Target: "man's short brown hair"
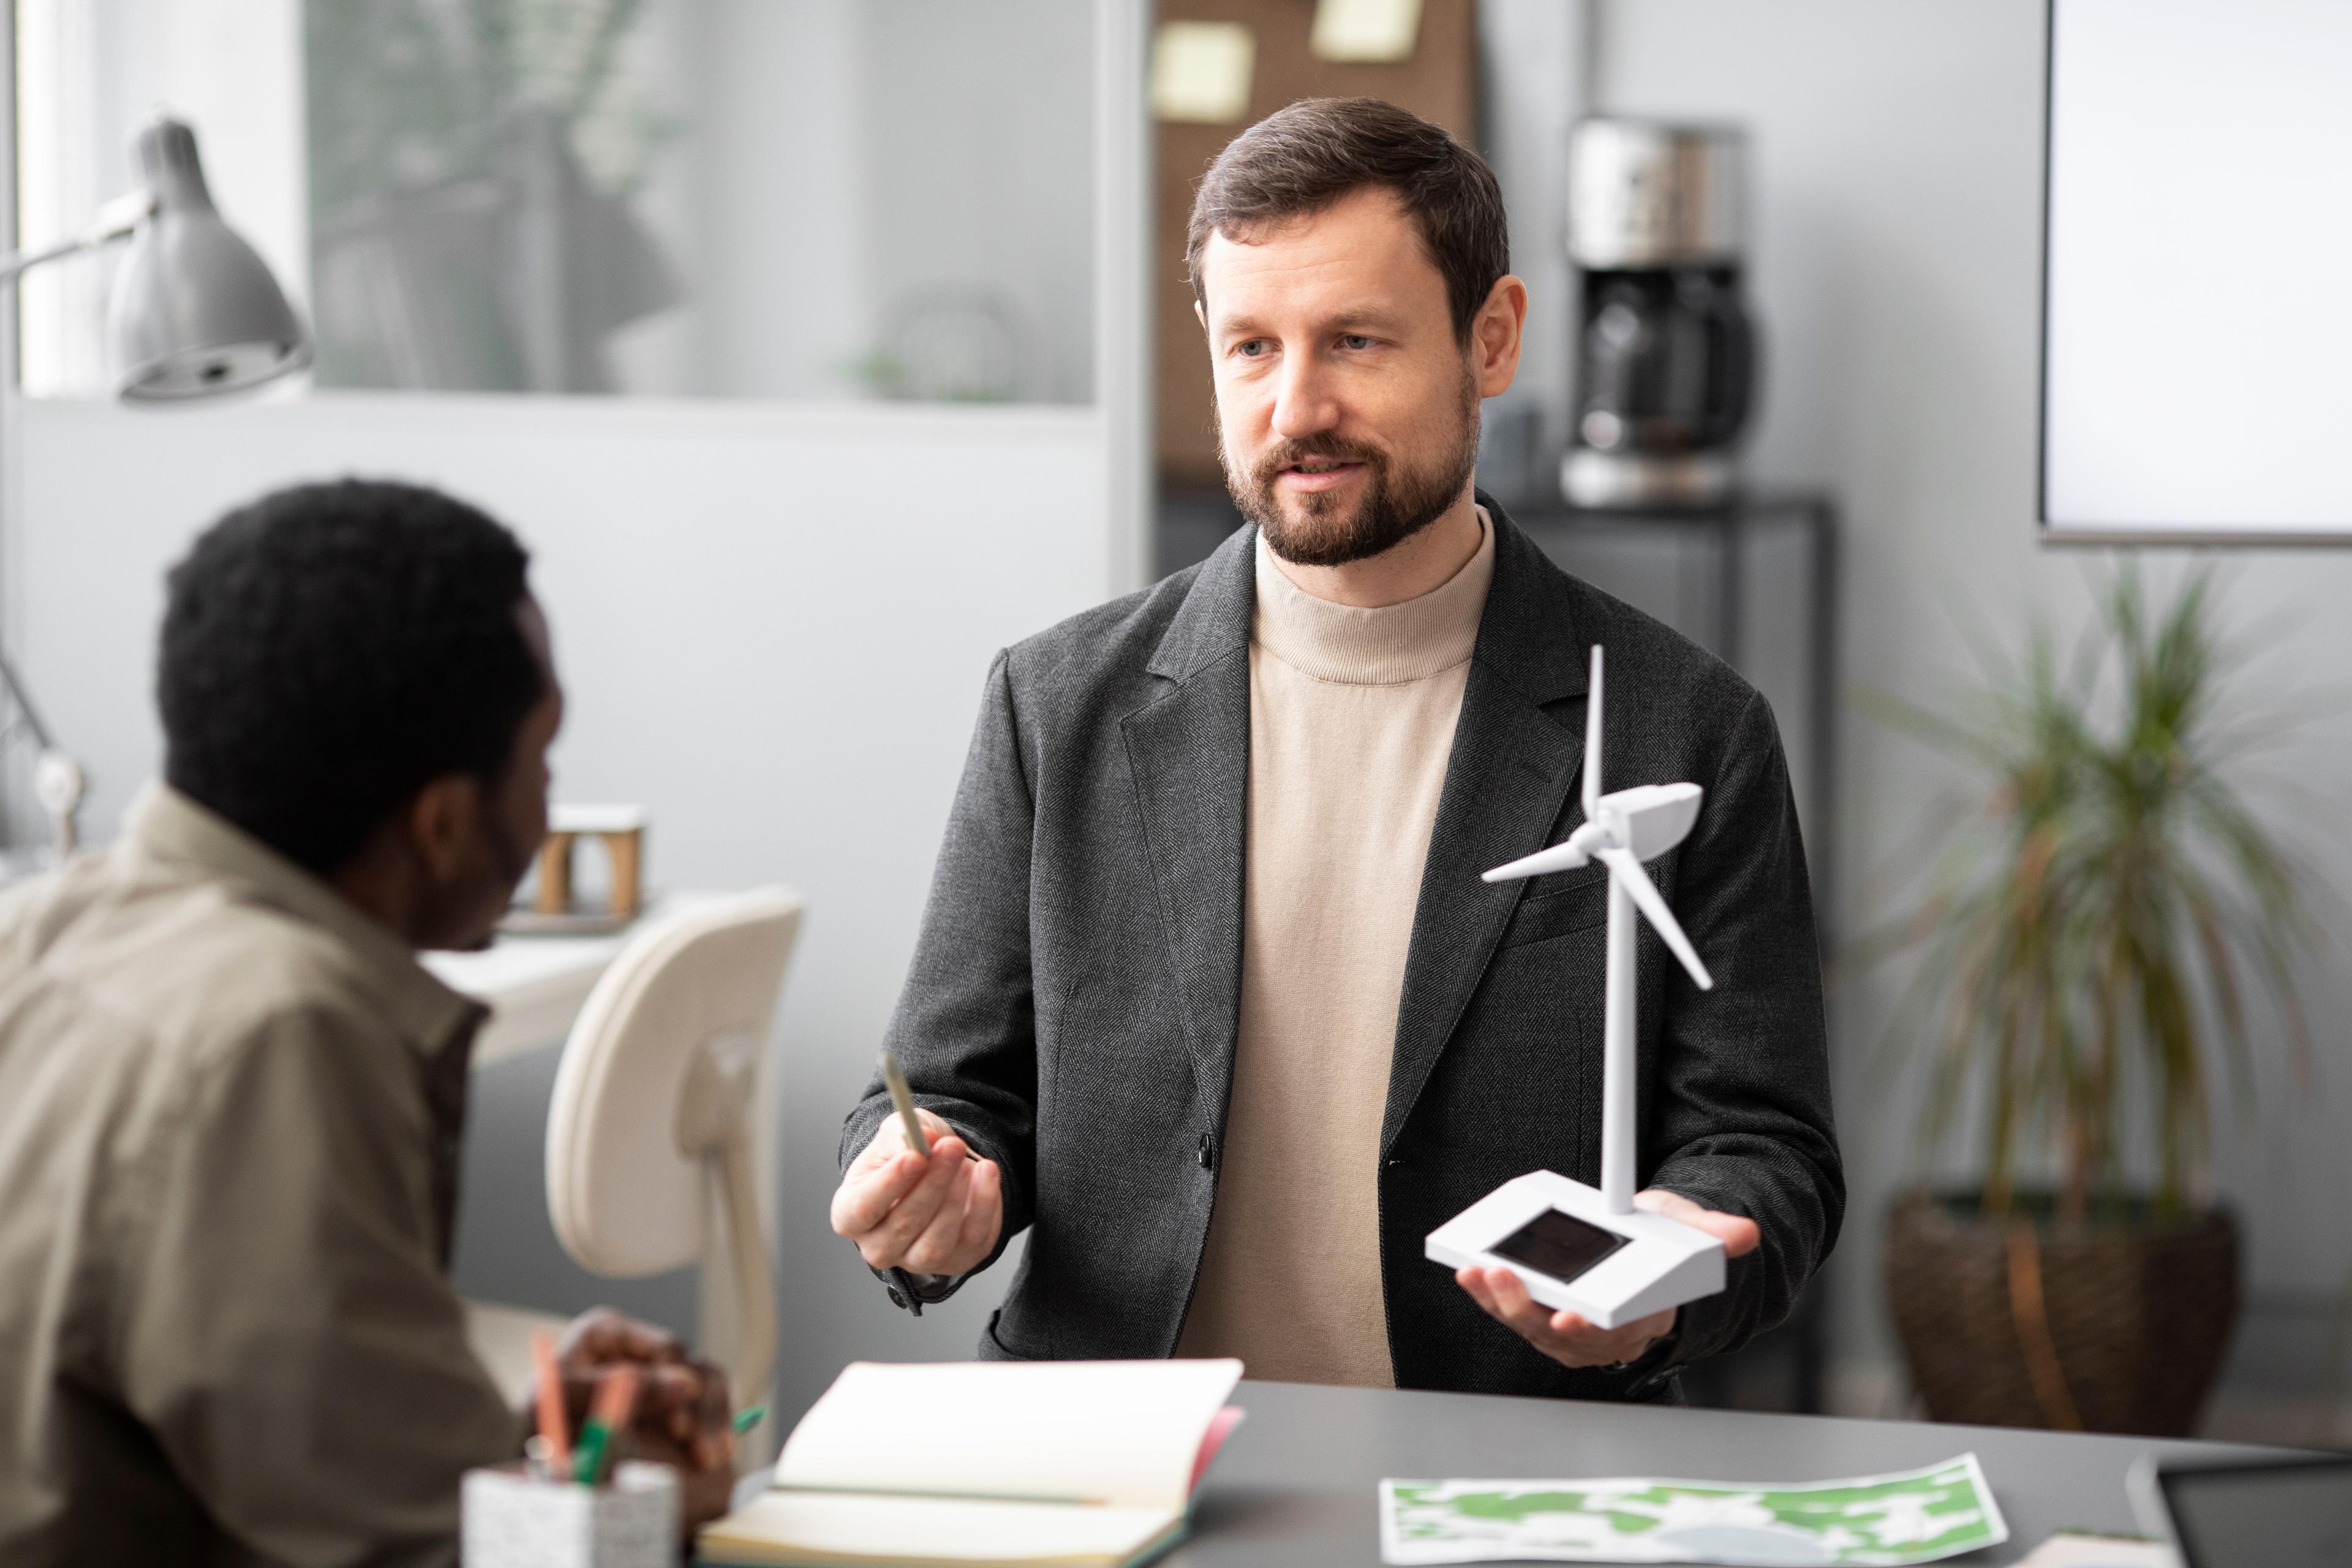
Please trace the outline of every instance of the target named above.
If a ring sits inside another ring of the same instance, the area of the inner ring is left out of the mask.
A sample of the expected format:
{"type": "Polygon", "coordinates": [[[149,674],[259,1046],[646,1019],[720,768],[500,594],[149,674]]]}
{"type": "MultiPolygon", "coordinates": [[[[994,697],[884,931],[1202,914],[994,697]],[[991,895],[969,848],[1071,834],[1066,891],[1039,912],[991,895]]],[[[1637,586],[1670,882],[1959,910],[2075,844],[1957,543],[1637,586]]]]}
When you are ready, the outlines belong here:
{"type": "Polygon", "coordinates": [[[1474,316],[1509,266],[1507,218],[1498,185],[1486,161],[1443,128],[1381,100],[1305,99],[1274,113],[1236,137],[1213,161],[1199,186],[1188,226],[1186,264],[1196,300],[1206,308],[1201,258],[1212,233],[1244,242],[1295,218],[1315,215],[1365,186],[1386,188],[1396,195],[1445,282],[1455,337],[1466,342],[1474,316]]]}

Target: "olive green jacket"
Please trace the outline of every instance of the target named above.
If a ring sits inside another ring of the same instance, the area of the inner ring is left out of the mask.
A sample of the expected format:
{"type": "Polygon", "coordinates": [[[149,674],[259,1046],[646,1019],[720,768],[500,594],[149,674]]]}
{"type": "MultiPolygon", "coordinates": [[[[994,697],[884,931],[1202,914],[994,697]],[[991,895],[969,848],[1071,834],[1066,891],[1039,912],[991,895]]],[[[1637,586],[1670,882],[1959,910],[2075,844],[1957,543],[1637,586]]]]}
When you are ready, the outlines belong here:
{"type": "Polygon", "coordinates": [[[401,940],[318,880],[184,796],[155,788],[114,847],[0,896],[0,1560],[11,1564],[439,1563],[455,1559],[460,1473],[516,1452],[520,1426],[467,1345],[462,1304],[445,1279],[468,1058],[482,1010],[427,975],[401,940]]]}

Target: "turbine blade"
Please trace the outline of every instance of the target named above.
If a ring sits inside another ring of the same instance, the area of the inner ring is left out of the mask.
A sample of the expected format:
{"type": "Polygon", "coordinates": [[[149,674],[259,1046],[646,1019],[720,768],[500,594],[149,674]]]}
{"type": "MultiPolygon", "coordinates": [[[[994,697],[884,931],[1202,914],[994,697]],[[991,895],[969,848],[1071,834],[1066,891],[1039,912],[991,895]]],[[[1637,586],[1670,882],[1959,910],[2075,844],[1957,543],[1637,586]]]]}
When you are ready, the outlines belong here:
{"type": "Polygon", "coordinates": [[[1616,879],[1625,886],[1632,898],[1700,989],[1712,990],[1713,981],[1665,900],[1647,875],[1640,860],[1630,851],[1622,848],[1602,848],[1597,855],[1608,865],[1616,879]]]}
{"type": "Polygon", "coordinates": [[[1584,756],[1582,760],[1582,809],[1587,822],[1597,821],[1597,805],[1601,794],[1602,647],[1595,643],[1591,651],[1584,756]]]}
{"type": "Polygon", "coordinates": [[[1572,839],[1482,873],[1482,881],[1492,883],[1528,879],[1557,871],[1577,868],[1590,863],[1590,855],[1572,839]]]}

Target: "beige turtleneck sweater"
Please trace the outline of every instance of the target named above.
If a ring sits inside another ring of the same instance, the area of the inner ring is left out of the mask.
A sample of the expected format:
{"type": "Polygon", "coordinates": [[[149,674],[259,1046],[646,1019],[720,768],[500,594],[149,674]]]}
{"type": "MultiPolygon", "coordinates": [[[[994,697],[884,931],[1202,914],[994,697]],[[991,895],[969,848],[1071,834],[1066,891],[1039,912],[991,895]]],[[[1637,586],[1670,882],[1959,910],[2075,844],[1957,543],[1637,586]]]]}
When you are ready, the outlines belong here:
{"type": "Polygon", "coordinates": [[[1379,1247],[1378,1148],[1412,924],[1468,668],[1494,567],[1493,531],[1481,509],[1482,542],[1471,561],[1443,586],[1402,605],[1363,610],[1312,597],[1284,575],[1259,537],[1252,647],[1244,937],[1237,1051],[1213,1210],[1199,1280],[1176,1353],[1241,1358],[1255,1379],[1374,1386],[1392,1386],[1379,1247]]]}

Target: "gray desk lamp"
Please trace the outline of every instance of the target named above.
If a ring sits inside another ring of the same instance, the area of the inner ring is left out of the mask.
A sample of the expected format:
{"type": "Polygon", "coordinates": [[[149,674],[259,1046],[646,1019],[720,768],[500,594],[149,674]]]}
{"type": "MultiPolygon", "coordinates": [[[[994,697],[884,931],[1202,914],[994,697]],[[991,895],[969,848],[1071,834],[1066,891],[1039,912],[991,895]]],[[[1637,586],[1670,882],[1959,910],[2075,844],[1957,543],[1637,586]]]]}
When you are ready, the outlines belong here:
{"type": "MultiPolygon", "coordinates": [[[[255,249],[224,223],[209,195],[191,128],[165,115],[141,131],[135,149],[145,188],[104,206],[91,227],[53,246],[0,255],[0,284],[12,279],[29,268],[123,238],[132,242],[110,293],[108,330],[117,372],[116,395],[126,401],[162,402],[214,395],[249,388],[307,365],[312,356],[310,334],[255,249]]],[[[41,751],[35,775],[36,795],[54,824],[60,859],[76,845],[75,816],[85,787],[82,772],[37,718],[12,666],[0,656],[0,679],[41,751]]]]}

